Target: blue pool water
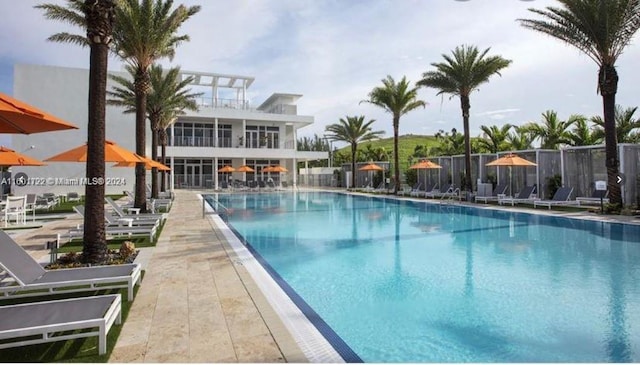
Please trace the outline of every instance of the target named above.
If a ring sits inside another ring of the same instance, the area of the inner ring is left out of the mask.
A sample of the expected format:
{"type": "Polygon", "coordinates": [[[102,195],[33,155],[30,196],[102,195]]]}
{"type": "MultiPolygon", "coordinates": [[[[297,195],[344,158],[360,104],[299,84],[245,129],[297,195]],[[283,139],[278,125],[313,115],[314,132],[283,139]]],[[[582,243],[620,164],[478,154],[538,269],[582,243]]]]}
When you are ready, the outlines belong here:
{"type": "Polygon", "coordinates": [[[217,200],[229,209],[229,224],[266,262],[331,328],[361,359],[369,362],[640,362],[640,226],[601,223],[493,210],[317,192],[290,193],[218,195],[217,200]]]}

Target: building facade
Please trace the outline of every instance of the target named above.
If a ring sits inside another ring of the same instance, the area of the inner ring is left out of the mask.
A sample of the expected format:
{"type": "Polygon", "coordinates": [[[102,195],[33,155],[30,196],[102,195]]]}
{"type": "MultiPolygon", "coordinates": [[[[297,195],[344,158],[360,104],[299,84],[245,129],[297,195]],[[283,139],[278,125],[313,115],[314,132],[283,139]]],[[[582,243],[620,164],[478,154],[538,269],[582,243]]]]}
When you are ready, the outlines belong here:
{"type": "MultiPolygon", "coordinates": [[[[168,130],[169,139],[166,151],[167,165],[171,167],[168,184],[172,188],[221,188],[222,182],[231,179],[242,182],[265,180],[282,181],[297,184],[297,162],[328,158],[328,152],[310,152],[296,151],[297,130],[313,123],[313,116],[298,115],[296,102],[302,95],[275,93],[257,107],[252,106],[247,91],[254,81],[254,77],[198,72],[183,72],[182,77],[193,77],[193,86],[197,91],[206,90],[198,100],[199,110],[180,116],[168,130]],[[248,165],[254,172],[218,173],[219,169],[227,165],[236,168],[242,165],[248,165]],[[263,168],[279,164],[287,169],[287,173],[266,173],[263,168]]],[[[35,65],[16,65],[14,69],[14,96],[22,100],[76,125],[80,129],[27,135],[12,135],[11,147],[19,152],[41,160],[86,143],[87,125],[88,69],[82,69],[35,65]]],[[[12,173],[24,172],[35,181],[49,181],[53,183],[12,188],[16,194],[53,192],[62,194],[71,191],[84,193],[84,187],[72,183],[85,176],[85,164],[80,162],[57,163],[53,161],[46,166],[34,167],[12,167],[12,173]]],[[[108,139],[129,150],[135,151],[135,114],[123,114],[123,108],[107,106],[106,135],[108,139]]],[[[107,163],[106,175],[113,184],[106,185],[107,193],[120,193],[124,190],[132,190],[135,183],[134,168],[113,167],[113,163],[107,163]]],[[[151,152],[151,131],[147,124],[147,157],[151,152]]],[[[108,89],[114,84],[109,80],[108,89]]]]}

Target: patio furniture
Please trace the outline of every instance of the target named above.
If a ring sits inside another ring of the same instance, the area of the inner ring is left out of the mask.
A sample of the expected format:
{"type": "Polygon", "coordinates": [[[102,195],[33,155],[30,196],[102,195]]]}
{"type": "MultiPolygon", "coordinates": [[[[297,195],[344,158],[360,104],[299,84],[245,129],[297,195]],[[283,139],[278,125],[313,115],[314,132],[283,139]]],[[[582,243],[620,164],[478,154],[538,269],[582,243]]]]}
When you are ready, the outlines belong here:
{"type": "Polygon", "coordinates": [[[133,291],[135,284],[141,280],[141,266],[137,264],[111,265],[53,270],[46,270],[34,259],[4,231],[0,231],[0,267],[8,275],[0,281],[0,299],[16,297],[38,296],[46,294],[89,291],[119,288],[127,288],[129,301],[133,300],[133,291]]]}
{"type": "Polygon", "coordinates": [[[438,183],[434,183],[434,184],[430,189],[423,191],[419,191],[417,196],[419,196],[421,195],[426,198],[427,194],[430,193],[438,192],[439,191],[438,189],[439,185],[438,183]]]}
{"type": "Polygon", "coordinates": [[[448,195],[452,194],[455,190],[453,185],[451,184],[444,186],[444,188],[442,189],[438,189],[434,187],[431,191],[427,192],[424,193],[425,198],[440,198],[446,195],[448,196],[448,195]]]}
{"type": "Polygon", "coordinates": [[[37,199],[37,194],[28,194],[26,195],[25,208],[25,214],[29,213],[30,211],[32,214],[32,220],[35,222],[36,203],[37,199]]]}
{"type": "Polygon", "coordinates": [[[498,201],[500,197],[504,197],[506,191],[508,187],[508,184],[498,184],[494,190],[493,189],[492,195],[486,196],[476,196],[475,198],[475,202],[484,201],[482,202],[487,203],[490,201],[498,201]]]}
{"type": "Polygon", "coordinates": [[[80,195],[76,192],[68,192],[66,196],[66,201],[69,202],[77,202],[81,201],[81,199],[80,195]]]}
{"type": "Polygon", "coordinates": [[[418,196],[419,192],[420,194],[420,189],[422,185],[423,184],[419,182],[414,185],[409,193],[409,196],[418,196]]]}
{"type": "Polygon", "coordinates": [[[589,205],[590,204],[600,204],[601,201],[605,204],[609,203],[608,192],[608,190],[596,190],[594,189],[591,196],[589,197],[576,197],[575,201],[589,205]]]}
{"type": "Polygon", "coordinates": [[[8,196],[4,204],[2,212],[5,228],[11,219],[15,219],[15,224],[26,224],[26,196],[8,196]]]}
{"type": "Polygon", "coordinates": [[[538,200],[534,201],[534,208],[541,206],[546,206],[550,210],[552,206],[571,206],[580,205],[580,201],[574,200],[570,200],[570,196],[573,191],[573,187],[560,187],[555,193],[551,200],[538,200]]]}
{"type": "Polygon", "coordinates": [[[536,200],[538,200],[537,198],[533,198],[532,196],[536,190],[535,186],[525,186],[519,193],[516,197],[502,197],[498,199],[498,203],[501,205],[510,203],[513,206],[519,203],[531,203],[536,200]]]}
{"type": "Polygon", "coordinates": [[[16,347],[81,338],[98,336],[98,353],[103,356],[107,351],[107,335],[113,324],[121,324],[121,294],[106,295],[12,305],[0,307],[0,349],[16,347]]]}
{"type": "Polygon", "coordinates": [[[131,214],[125,213],[121,206],[118,205],[113,199],[109,197],[105,197],[105,200],[118,216],[122,218],[126,217],[136,219],[147,219],[145,220],[156,219],[162,221],[166,218],[166,215],[161,213],[157,214],[149,213],[135,214],[131,214]]]}

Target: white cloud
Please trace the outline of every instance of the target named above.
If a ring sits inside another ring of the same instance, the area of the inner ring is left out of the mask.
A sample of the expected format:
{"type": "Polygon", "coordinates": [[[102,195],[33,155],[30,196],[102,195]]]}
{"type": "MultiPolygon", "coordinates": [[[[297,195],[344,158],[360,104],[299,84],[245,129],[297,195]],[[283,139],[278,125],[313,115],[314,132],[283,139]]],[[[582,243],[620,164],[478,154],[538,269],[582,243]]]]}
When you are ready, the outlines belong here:
{"type": "MultiPolygon", "coordinates": [[[[255,76],[256,80],[250,90],[251,104],[257,105],[274,92],[302,93],[298,108],[299,113],[316,117],[316,124],[300,131],[301,135],[321,134],[325,126],[347,115],[362,115],[376,120],[375,127],[391,134],[390,116],[374,106],[359,103],[388,74],[399,80],[403,75],[415,83],[434,62],[441,62],[443,56],[460,44],[473,44],[482,49],[491,47],[490,54],[498,54],[513,61],[510,66],[471,94],[472,115],[470,125],[472,133],[479,133],[480,124],[517,123],[540,119],[541,112],[552,108],[565,117],[578,112],[587,115],[601,113],[601,98],[596,93],[597,66],[575,49],[547,36],[520,27],[515,19],[532,17],[527,7],[541,8],[556,3],[552,0],[523,1],[503,0],[461,2],[450,0],[381,0],[361,1],[265,0],[207,1],[177,0],[176,4],[201,5],[203,10],[186,23],[180,33],[190,34],[191,40],[180,47],[173,61],[164,60],[163,64],[181,65],[183,69],[255,76]]],[[[46,2],[65,4],[60,0],[38,1],[0,0],[3,16],[0,26],[0,45],[0,59],[15,63],[33,63],[80,67],[88,66],[88,50],[73,46],[45,42],[46,37],[58,31],[74,30],[61,23],[44,19],[40,10],[32,9],[35,4],[46,2]]],[[[418,94],[430,105],[401,117],[400,133],[434,133],[439,129],[462,128],[459,98],[436,95],[436,91],[423,89],[418,94]]],[[[617,62],[620,82],[617,102],[625,106],[638,106],[637,96],[640,92],[640,77],[633,62],[640,57],[640,47],[633,43],[617,62]]],[[[110,68],[121,69],[116,60],[110,60],[110,68]]],[[[0,68],[0,74],[13,73],[0,68]]]]}

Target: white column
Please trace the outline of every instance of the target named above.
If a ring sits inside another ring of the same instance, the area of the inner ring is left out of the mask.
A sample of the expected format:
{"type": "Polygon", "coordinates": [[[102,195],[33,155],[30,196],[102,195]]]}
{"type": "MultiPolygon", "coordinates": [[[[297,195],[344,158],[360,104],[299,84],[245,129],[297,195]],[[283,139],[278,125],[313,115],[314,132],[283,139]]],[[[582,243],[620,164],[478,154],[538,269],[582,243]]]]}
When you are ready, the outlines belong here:
{"type": "Polygon", "coordinates": [[[214,147],[218,147],[218,118],[215,118],[214,121],[214,147]]]}
{"type": "MultiPolygon", "coordinates": [[[[215,190],[218,190],[219,186],[218,175],[218,157],[214,157],[213,166],[213,173],[214,185],[213,185],[215,190]]],[[[216,119],[216,130],[217,128],[217,117],[216,119]]]]}
{"type": "Polygon", "coordinates": [[[241,135],[243,139],[244,142],[243,145],[244,148],[248,148],[248,140],[246,140],[246,121],[244,118],[242,121],[242,126],[241,135]]]}
{"type": "MultiPolygon", "coordinates": [[[[170,170],[171,168],[170,175],[170,190],[174,190],[175,186],[174,181],[175,183],[174,176],[174,158],[172,155],[170,158],[170,170]]],[[[172,137],[173,139],[173,135],[172,133],[172,137]]]]}

